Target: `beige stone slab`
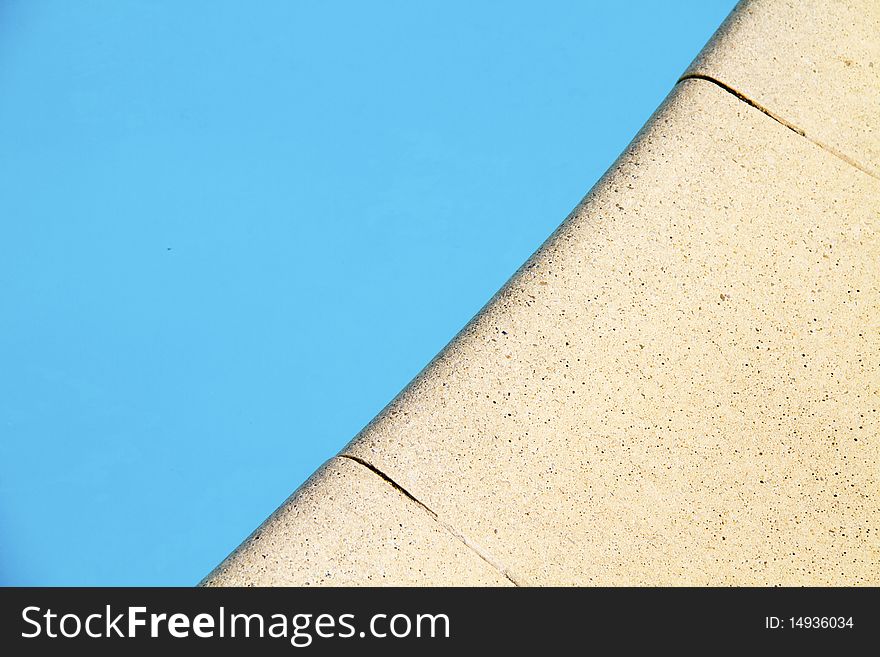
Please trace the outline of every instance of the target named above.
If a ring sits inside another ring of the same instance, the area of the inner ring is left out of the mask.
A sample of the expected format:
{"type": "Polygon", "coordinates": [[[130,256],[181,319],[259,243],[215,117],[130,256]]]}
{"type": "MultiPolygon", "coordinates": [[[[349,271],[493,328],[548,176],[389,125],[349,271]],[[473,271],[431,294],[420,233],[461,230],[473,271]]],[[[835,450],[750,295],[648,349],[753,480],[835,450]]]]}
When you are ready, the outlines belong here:
{"type": "Polygon", "coordinates": [[[366,467],[347,458],[334,458],[320,469],[271,516],[231,555],[201,583],[207,586],[321,586],[368,585],[382,586],[471,585],[510,586],[508,580],[450,533],[428,512],[366,467]]]}
{"type": "Polygon", "coordinates": [[[880,177],[880,3],[876,0],[746,0],[738,5],[688,70],[687,74],[707,75],[721,81],[804,132],[806,136],[825,145],[880,177]]]}
{"type": "Polygon", "coordinates": [[[880,585],[880,430],[880,183],[708,81],[682,81],[635,140],[570,217],[451,344],[344,450],[376,466],[522,584],[689,585],[880,585]]]}

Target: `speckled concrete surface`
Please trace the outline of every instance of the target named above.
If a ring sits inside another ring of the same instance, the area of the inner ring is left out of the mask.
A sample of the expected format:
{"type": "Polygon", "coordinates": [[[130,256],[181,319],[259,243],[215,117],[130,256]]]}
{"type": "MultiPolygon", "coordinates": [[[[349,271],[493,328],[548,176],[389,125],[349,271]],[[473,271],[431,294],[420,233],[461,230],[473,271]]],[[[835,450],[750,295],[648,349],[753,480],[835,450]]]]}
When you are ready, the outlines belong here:
{"type": "Polygon", "coordinates": [[[688,70],[686,75],[701,74],[719,80],[803,131],[807,137],[825,145],[880,177],[880,3],[876,0],[745,0],[739,4],[688,70]]]}
{"type": "Polygon", "coordinates": [[[334,458],[320,469],[229,557],[201,583],[206,586],[300,586],[387,585],[422,586],[442,582],[452,585],[480,585],[509,586],[510,582],[440,524],[430,513],[361,464],[344,458],[334,458]]]}
{"type": "Polygon", "coordinates": [[[261,550],[252,539],[208,580],[213,584],[326,583],[325,572],[334,572],[333,583],[385,583],[569,585],[849,585],[880,584],[880,447],[880,181],[709,80],[681,81],[627,150],[558,230],[439,356],[342,451],[375,487],[365,499],[361,486],[341,485],[322,473],[300,494],[305,512],[289,504],[270,519],[271,549],[261,550]],[[393,559],[400,520],[419,537],[393,559]]]}
{"type": "Polygon", "coordinates": [[[469,326],[345,451],[368,461],[481,546],[521,584],[880,584],[878,446],[880,216],[880,183],[709,82],[681,82],[644,131],[564,225],[469,326]]]}

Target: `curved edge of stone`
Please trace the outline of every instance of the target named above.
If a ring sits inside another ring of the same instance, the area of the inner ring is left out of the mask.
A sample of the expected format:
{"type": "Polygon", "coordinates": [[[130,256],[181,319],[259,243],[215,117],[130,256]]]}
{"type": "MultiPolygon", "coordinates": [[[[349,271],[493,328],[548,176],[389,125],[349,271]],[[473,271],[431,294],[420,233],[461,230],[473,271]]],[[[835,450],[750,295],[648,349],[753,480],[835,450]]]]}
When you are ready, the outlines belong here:
{"type": "MultiPolygon", "coordinates": [[[[817,140],[810,120],[827,121],[829,114],[811,115],[809,106],[798,114],[800,106],[785,104],[785,93],[761,88],[762,73],[756,74],[756,86],[743,86],[712,62],[724,61],[724,51],[736,48],[731,27],[743,24],[743,12],[768,5],[762,0],[747,0],[739,4],[673,90],[615,162],[566,219],[473,318],[374,419],[317,472],[200,584],[207,586],[278,585],[509,585],[513,582],[507,572],[457,530],[440,522],[424,501],[431,505],[430,495],[409,482],[410,466],[389,467],[374,455],[369,436],[392,416],[404,413],[406,404],[420,402],[414,392],[436,366],[470,336],[491,310],[525,280],[535,284],[537,259],[572,239],[571,230],[574,222],[588,222],[592,203],[613,212],[600,191],[613,184],[621,166],[629,165],[654,132],[663,132],[662,119],[685,87],[715,83],[790,128],[808,126],[790,139],[808,138],[815,144],[843,160],[833,143],[842,148],[854,143],[849,125],[828,136],[819,132],[827,144],[817,140]],[[697,81],[702,75],[708,82],[697,81]]],[[[461,503],[448,495],[432,500],[439,505],[461,503]]],[[[609,238],[597,226],[595,240],[609,238]]],[[[875,175],[861,167],[854,176],[875,175]]],[[[478,465],[473,465],[474,476],[480,475],[478,465]]],[[[834,170],[834,158],[828,157],[834,170]]]]}

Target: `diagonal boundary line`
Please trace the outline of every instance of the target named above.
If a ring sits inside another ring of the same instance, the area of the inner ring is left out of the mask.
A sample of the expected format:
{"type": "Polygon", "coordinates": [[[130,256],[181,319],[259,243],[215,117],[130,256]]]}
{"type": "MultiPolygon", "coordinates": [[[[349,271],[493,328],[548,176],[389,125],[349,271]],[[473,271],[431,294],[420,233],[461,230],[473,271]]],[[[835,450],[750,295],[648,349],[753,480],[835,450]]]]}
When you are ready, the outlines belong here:
{"type": "Polygon", "coordinates": [[[704,74],[694,73],[688,73],[681,77],[676,84],[689,79],[706,81],[715,85],[734,96],[741,101],[763,113],[777,122],[853,167],[876,179],[880,179],[880,176],[843,153],[832,147],[806,134],[804,130],[784,119],[720,80],[704,74]]]}
{"type": "Polygon", "coordinates": [[[440,519],[437,513],[432,510],[403,487],[372,464],[358,457],[347,454],[338,454],[337,458],[345,458],[362,466],[374,473],[392,487],[421,508],[435,521],[448,532],[457,539],[489,565],[500,573],[515,586],[519,587],[521,584],[515,580],[505,568],[488,554],[484,549],[470,540],[463,534],[452,526],[440,519]]]}

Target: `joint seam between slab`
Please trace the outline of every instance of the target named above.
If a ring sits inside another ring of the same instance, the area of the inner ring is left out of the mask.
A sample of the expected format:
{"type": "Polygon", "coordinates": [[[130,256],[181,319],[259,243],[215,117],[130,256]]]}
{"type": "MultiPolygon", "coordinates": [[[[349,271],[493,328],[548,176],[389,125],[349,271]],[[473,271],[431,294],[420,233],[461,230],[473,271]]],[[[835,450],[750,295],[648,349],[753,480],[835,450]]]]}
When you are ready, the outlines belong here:
{"type": "Polygon", "coordinates": [[[880,176],[845,154],[830,146],[806,134],[804,130],[781,117],[720,80],[705,74],[697,73],[689,73],[682,76],[677,83],[687,80],[701,80],[714,84],[746,104],[758,110],[787,128],[858,170],[876,179],[880,179],[880,176]]]}
{"type": "Polygon", "coordinates": [[[359,464],[379,477],[389,485],[417,505],[445,530],[472,551],[481,559],[501,574],[515,586],[521,586],[500,563],[495,560],[482,548],[452,526],[441,520],[437,514],[403,487],[372,464],[358,457],[346,454],[339,454],[337,458],[344,458],[359,464]]]}

